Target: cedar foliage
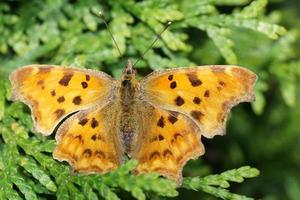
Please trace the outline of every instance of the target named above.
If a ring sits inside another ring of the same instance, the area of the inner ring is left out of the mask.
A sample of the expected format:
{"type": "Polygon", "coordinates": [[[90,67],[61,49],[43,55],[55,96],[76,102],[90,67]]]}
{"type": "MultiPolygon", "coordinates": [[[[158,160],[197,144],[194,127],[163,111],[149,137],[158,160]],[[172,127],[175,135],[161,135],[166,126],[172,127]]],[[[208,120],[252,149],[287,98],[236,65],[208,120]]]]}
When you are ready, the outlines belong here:
{"type": "Polygon", "coordinates": [[[298,124],[300,116],[299,96],[300,52],[296,47],[300,43],[297,28],[300,29],[297,1],[290,0],[286,1],[281,0],[273,1],[261,0],[187,0],[183,1],[169,0],[124,1],[120,0],[99,1],[95,0],[59,0],[47,1],[34,0],[30,1],[0,1],[0,184],[0,199],[116,199],[134,199],[193,198],[252,199],[237,192],[258,198],[285,199],[296,199],[300,196],[299,157],[300,148],[298,144],[300,140],[298,124]],[[174,22],[153,48],[148,52],[137,66],[139,75],[144,75],[151,71],[171,67],[211,64],[237,64],[255,71],[259,77],[256,89],[257,101],[250,107],[246,105],[236,108],[229,122],[228,135],[224,137],[217,137],[209,141],[205,139],[207,154],[198,160],[190,162],[185,168],[183,185],[179,188],[171,181],[160,177],[156,174],[132,175],[131,171],[136,165],[136,161],[129,160],[117,170],[102,176],[74,174],[66,163],[60,163],[53,159],[51,154],[55,146],[54,134],[47,138],[31,132],[32,124],[28,107],[21,103],[10,102],[10,84],[7,78],[10,72],[20,66],[35,63],[55,64],[91,68],[105,71],[118,78],[128,58],[135,60],[145,51],[154,37],[168,21],[174,22]],[[103,23],[95,14],[102,10],[122,52],[122,58],[118,53],[103,23]],[[262,173],[259,177],[242,184],[234,184],[233,193],[229,190],[230,182],[240,183],[259,174],[258,169],[247,166],[222,172],[223,170],[245,165],[250,164],[259,168],[262,173]],[[278,24],[284,24],[287,30],[278,24]]]}

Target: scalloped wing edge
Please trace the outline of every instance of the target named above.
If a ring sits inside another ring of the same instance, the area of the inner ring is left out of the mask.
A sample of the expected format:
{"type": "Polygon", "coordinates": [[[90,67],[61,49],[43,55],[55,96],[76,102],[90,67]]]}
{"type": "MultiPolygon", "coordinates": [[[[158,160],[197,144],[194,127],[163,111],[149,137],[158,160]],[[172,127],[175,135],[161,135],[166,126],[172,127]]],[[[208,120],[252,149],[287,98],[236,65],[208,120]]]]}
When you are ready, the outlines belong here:
{"type": "Polygon", "coordinates": [[[55,124],[51,130],[45,130],[41,127],[38,124],[34,118],[33,111],[34,113],[34,104],[27,99],[23,96],[19,94],[18,89],[19,86],[18,81],[17,74],[21,72],[19,71],[25,70],[29,68],[33,68],[54,67],[58,67],[64,69],[69,69],[79,71],[86,71],[86,72],[91,74],[95,74],[95,76],[101,75],[106,77],[107,78],[112,81],[116,81],[112,77],[105,73],[100,71],[89,69],[84,69],[73,67],[55,65],[39,64],[30,64],[32,65],[27,65],[19,68],[15,70],[10,73],[9,78],[12,87],[11,100],[15,101],[19,101],[25,104],[30,108],[32,121],[33,121],[33,127],[32,131],[35,132],[41,133],[42,135],[47,136],[51,135],[58,125],[59,124],[64,120],[62,119],[68,118],[68,116],[72,115],[77,112],[83,110],[85,110],[91,107],[93,105],[88,105],[83,108],[74,111],[70,113],[67,113],[63,115],[58,119],[56,124],[55,124]]]}
{"type": "MultiPolygon", "coordinates": [[[[224,111],[225,115],[225,116],[224,120],[221,126],[217,128],[215,132],[211,135],[207,134],[203,131],[201,135],[202,135],[207,138],[212,138],[217,135],[225,135],[226,133],[226,127],[228,115],[231,110],[231,108],[237,105],[242,102],[251,102],[255,101],[255,97],[254,86],[258,79],[258,76],[253,72],[244,67],[233,65],[203,65],[205,66],[185,67],[173,68],[155,71],[154,71],[143,78],[140,82],[141,86],[151,79],[153,75],[165,73],[174,72],[182,70],[192,69],[207,68],[217,71],[221,68],[225,69],[226,70],[230,69],[230,73],[232,73],[233,68],[237,69],[235,73],[236,73],[238,77],[245,80],[246,81],[242,76],[246,74],[247,72],[250,76],[251,74],[249,87],[248,90],[250,91],[245,92],[245,94],[237,99],[231,102],[227,102],[227,105],[224,111]]],[[[201,125],[200,125],[192,118],[185,113],[178,110],[174,110],[177,112],[184,115],[190,119],[195,123],[196,123],[200,130],[202,131],[201,125]]],[[[151,103],[150,101],[146,100],[149,103],[154,106],[156,106],[162,109],[167,110],[173,110],[169,108],[162,106],[158,106],[151,103]]]]}

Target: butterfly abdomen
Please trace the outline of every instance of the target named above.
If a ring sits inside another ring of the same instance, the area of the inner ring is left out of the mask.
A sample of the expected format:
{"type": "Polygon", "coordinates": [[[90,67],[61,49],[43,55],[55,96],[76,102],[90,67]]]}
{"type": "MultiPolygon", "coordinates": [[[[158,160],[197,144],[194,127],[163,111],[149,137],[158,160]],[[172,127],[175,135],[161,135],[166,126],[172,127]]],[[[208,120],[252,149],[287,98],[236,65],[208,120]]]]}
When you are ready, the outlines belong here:
{"type": "Polygon", "coordinates": [[[120,130],[119,130],[124,149],[126,153],[130,153],[131,149],[131,145],[135,135],[137,128],[135,117],[138,113],[135,105],[136,99],[136,94],[137,84],[135,80],[129,79],[125,79],[121,80],[120,88],[119,93],[120,91],[120,97],[119,101],[121,110],[120,109],[119,116],[119,126],[120,130]]]}

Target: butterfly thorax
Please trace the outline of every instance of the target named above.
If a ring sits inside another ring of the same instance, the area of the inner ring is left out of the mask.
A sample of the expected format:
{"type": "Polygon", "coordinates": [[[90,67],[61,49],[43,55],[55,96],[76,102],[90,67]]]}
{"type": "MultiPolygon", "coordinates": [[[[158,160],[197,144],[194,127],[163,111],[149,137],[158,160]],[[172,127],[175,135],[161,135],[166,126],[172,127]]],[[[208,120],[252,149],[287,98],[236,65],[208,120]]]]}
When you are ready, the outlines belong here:
{"type": "Polygon", "coordinates": [[[122,106],[126,106],[124,107],[130,106],[133,102],[135,98],[135,91],[137,83],[137,82],[135,78],[135,73],[136,73],[132,66],[132,64],[130,60],[128,60],[128,62],[123,72],[121,80],[120,90],[120,94],[122,106]]]}
{"type": "Polygon", "coordinates": [[[137,113],[136,102],[137,86],[138,82],[135,78],[135,71],[132,67],[130,60],[129,60],[127,65],[123,72],[120,85],[119,93],[121,108],[119,116],[120,129],[120,133],[122,136],[123,145],[126,153],[130,153],[131,145],[134,136],[137,128],[136,121],[134,117],[137,113]]]}

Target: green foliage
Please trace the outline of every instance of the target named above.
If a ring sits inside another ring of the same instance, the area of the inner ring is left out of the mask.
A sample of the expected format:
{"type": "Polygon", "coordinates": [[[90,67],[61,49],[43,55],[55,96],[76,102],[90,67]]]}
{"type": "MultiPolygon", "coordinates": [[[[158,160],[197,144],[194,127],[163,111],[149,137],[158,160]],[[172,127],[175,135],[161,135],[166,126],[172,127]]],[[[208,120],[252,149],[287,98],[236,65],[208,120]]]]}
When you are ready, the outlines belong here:
{"type": "Polygon", "coordinates": [[[224,199],[253,199],[244,196],[231,193],[226,189],[223,188],[228,188],[230,185],[228,181],[240,183],[244,181],[244,178],[250,178],[255,177],[260,173],[257,169],[249,167],[250,166],[245,166],[240,168],[224,172],[218,175],[209,175],[203,178],[196,177],[190,178],[185,178],[183,186],[184,188],[196,190],[203,190],[203,191],[213,195],[214,196],[224,199]]]}
{"type": "Polygon", "coordinates": [[[183,1],[171,0],[124,1],[120,0],[101,1],[93,0],[78,0],[74,1],[62,0],[44,1],[35,0],[31,1],[0,1],[0,195],[0,199],[46,199],[55,197],[59,199],[160,199],[169,197],[190,198],[216,197],[226,199],[247,199],[248,197],[236,194],[240,193],[257,198],[282,199],[295,199],[299,198],[300,184],[299,168],[300,138],[299,126],[300,110],[300,96],[299,83],[300,69],[299,32],[300,28],[298,2],[294,0],[276,0],[269,3],[265,0],[187,0],[183,1]],[[74,174],[67,164],[55,161],[52,157],[52,152],[55,146],[54,136],[47,138],[32,133],[32,124],[29,109],[21,103],[11,103],[10,98],[10,84],[7,78],[9,73],[17,67],[34,63],[56,64],[99,69],[118,77],[128,58],[136,60],[148,47],[156,34],[160,32],[168,21],[173,21],[172,26],[161,36],[161,40],[146,54],[136,67],[141,76],[150,71],[170,67],[209,64],[235,64],[246,66],[257,73],[259,77],[256,89],[256,102],[252,104],[252,111],[248,106],[236,108],[230,120],[227,136],[214,139],[206,145],[207,152],[204,157],[188,164],[183,171],[185,176],[182,187],[178,189],[174,183],[155,174],[147,174],[140,176],[131,175],[131,171],[136,165],[135,161],[129,160],[117,170],[103,176],[74,174]],[[213,175],[223,169],[235,168],[244,164],[256,166],[262,173],[257,179],[240,184],[234,184],[234,192],[228,192],[229,182],[241,182],[246,178],[251,178],[258,175],[256,168],[244,167],[213,175]],[[121,50],[122,58],[118,53],[104,24],[94,13],[103,12],[121,50]],[[287,29],[277,24],[284,24],[287,29]]]}
{"type": "MultiPolygon", "coordinates": [[[[102,176],[100,175],[90,175],[74,174],[69,167],[54,160],[51,155],[55,146],[55,140],[43,138],[40,136],[31,136],[29,131],[32,126],[29,115],[23,112],[24,106],[19,103],[14,103],[7,107],[4,120],[1,124],[0,129],[1,135],[4,141],[5,145],[1,145],[0,152],[0,199],[22,199],[22,197],[29,200],[39,199],[41,195],[51,196],[56,195],[57,199],[98,199],[98,197],[111,200],[120,199],[119,194],[123,191],[130,193],[134,198],[142,200],[148,197],[154,198],[163,197],[173,197],[179,195],[176,190],[177,184],[167,179],[161,178],[156,174],[146,174],[138,176],[132,175],[131,172],[138,163],[134,160],[129,160],[117,170],[102,176]]],[[[221,174],[220,183],[224,184],[228,180],[242,182],[242,177],[248,178],[253,177],[253,169],[247,168],[243,170],[238,169],[236,174],[229,171],[221,174]]],[[[212,182],[217,183],[217,178],[213,176],[209,176],[204,178],[203,188],[199,188],[208,193],[211,193],[216,196],[218,195],[206,189],[204,185],[208,185],[212,182]]],[[[186,188],[193,189],[200,187],[201,183],[195,186],[195,182],[200,178],[195,178],[191,179],[186,179],[184,184],[186,188]],[[190,186],[187,182],[191,182],[190,186]]],[[[227,191],[227,195],[236,195],[231,193],[227,191]]],[[[223,196],[224,200],[229,197],[223,196]]]]}

